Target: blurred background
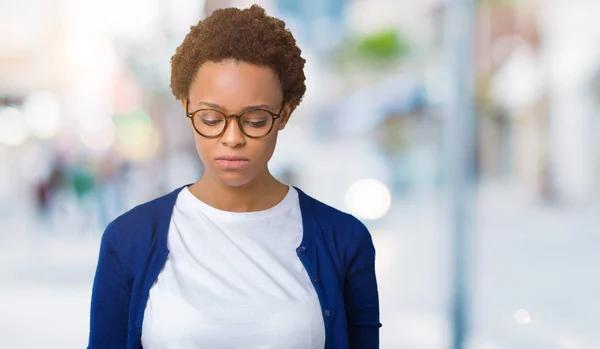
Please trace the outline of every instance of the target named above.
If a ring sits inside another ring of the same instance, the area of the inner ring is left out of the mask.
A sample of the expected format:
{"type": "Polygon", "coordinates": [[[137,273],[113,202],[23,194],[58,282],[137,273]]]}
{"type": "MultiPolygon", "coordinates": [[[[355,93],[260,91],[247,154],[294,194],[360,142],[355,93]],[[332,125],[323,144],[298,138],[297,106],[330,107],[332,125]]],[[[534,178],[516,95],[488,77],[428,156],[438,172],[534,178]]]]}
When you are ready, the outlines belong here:
{"type": "Polygon", "coordinates": [[[133,206],[197,180],[203,173],[183,111],[169,91],[170,58],[191,26],[218,7],[246,7],[256,2],[287,22],[306,57],[307,95],[282,135],[270,166],[276,176],[321,200],[363,219],[375,239],[381,306],[381,348],[561,349],[600,348],[600,98],[600,2],[596,0],[482,0],[478,1],[320,0],[117,0],[1,0],[0,9],[0,348],[83,348],[87,343],[91,288],[101,235],[107,223],[133,206]]]}

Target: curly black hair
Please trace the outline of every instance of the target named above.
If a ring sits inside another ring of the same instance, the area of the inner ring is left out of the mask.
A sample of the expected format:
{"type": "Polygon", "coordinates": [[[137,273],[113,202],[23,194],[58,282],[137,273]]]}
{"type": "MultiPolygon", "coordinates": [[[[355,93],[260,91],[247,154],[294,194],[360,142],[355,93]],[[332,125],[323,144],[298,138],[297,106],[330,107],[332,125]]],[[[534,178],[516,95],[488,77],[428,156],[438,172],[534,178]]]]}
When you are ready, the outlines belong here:
{"type": "Polygon", "coordinates": [[[171,81],[170,86],[173,94],[179,101],[188,98],[190,87],[200,66],[207,61],[218,62],[229,59],[270,67],[277,74],[283,93],[284,100],[294,108],[300,103],[306,91],[304,69],[305,59],[301,57],[301,50],[297,45],[295,39],[282,20],[266,15],[265,10],[256,4],[247,9],[227,8],[216,10],[209,16],[193,26],[171,59],[171,81]]]}

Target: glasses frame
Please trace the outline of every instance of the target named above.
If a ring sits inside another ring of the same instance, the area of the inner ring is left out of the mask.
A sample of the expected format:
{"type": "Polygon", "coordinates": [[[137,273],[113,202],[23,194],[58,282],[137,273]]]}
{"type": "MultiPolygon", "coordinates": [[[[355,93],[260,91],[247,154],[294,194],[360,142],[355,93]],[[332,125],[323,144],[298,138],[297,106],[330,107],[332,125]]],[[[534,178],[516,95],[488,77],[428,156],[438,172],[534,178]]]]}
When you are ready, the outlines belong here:
{"type": "Polygon", "coordinates": [[[190,118],[195,131],[201,136],[209,139],[213,139],[221,137],[228,127],[230,119],[235,118],[237,121],[238,127],[242,133],[247,137],[255,139],[260,139],[268,136],[271,132],[275,124],[276,120],[280,118],[282,113],[285,106],[285,101],[282,102],[282,105],[278,113],[274,113],[269,110],[261,108],[255,108],[247,110],[239,114],[234,114],[226,115],[221,111],[217,109],[211,108],[204,108],[189,112],[189,97],[186,101],[186,117],[190,118]],[[265,135],[259,136],[252,136],[247,134],[244,130],[240,121],[242,116],[247,113],[253,111],[258,111],[256,110],[264,111],[268,113],[272,116],[272,123],[270,128],[265,135]],[[225,124],[222,131],[217,135],[213,136],[209,136],[204,134],[199,131],[195,124],[194,117],[196,113],[207,110],[214,111],[221,113],[225,118],[225,124]]]}

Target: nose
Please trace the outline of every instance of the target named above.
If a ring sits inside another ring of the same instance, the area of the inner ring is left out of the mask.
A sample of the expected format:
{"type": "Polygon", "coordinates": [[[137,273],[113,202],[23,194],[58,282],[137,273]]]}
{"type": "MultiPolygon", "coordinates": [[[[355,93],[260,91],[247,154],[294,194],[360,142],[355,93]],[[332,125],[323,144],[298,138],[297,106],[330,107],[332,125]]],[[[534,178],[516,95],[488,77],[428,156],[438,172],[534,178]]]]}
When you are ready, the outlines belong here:
{"type": "Polygon", "coordinates": [[[234,148],[242,146],[245,142],[244,136],[241,131],[240,127],[236,118],[231,118],[228,123],[224,132],[221,137],[221,141],[224,145],[229,147],[234,148]]]}

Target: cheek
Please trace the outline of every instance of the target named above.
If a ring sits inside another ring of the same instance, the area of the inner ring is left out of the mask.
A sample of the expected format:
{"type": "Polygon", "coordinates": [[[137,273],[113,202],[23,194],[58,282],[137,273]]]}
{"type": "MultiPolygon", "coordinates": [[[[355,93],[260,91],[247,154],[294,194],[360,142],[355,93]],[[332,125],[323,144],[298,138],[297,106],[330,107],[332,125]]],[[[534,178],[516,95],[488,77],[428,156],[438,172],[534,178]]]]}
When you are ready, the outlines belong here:
{"type": "Polygon", "coordinates": [[[196,132],[190,119],[188,118],[189,129],[192,135],[194,141],[195,147],[199,156],[202,161],[207,158],[210,151],[211,144],[212,139],[207,139],[201,136],[196,132]]]}
{"type": "Polygon", "coordinates": [[[203,138],[196,133],[194,131],[194,139],[195,147],[200,158],[203,162],[206,158],[208,158],[210,151],[211,146],[210,143],[212,140],[203,138]]]}
{"type": "Polygon", "coordinates": [[[277,134],[275,131],[274,134],[268,138],[264,139],[261,145],[261,159],[266,162],[267,161],[271,158],[274,152],[276,146],[277,140],[277,134]]]}

